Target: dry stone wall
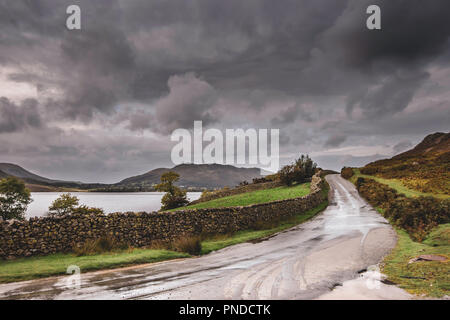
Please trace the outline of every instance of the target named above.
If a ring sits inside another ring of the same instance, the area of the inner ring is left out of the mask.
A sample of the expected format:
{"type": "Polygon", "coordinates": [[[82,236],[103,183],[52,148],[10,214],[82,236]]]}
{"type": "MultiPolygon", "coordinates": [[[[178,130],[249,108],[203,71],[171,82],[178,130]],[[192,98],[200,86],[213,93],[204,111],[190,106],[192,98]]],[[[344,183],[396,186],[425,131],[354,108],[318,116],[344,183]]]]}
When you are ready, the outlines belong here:
{"type": "Polygon", "coordinates": [[[326,196],[322,191],[323,183],[322,179],[318,175],[313,177],[311,184],[311,193],[303,197],[241,207],[183,210],[172,212],[142,212],[114,213],[107,215],[69,215],[57,218],[47,217],[35,218],[25,221],[19,221],[13,220],[0,222],[0,258],[12,258],[47,254],[71,251],[74,245],[80,244],[103,237],[110,237],[119,242],[136,247],[142,247],[150,245],[155,241],[171,241],[180,237],[205,233],[210,234],[225,233],[248,229],[257,223],[286,218],[308,210],[317,206],[322,202],[326,196]]]}

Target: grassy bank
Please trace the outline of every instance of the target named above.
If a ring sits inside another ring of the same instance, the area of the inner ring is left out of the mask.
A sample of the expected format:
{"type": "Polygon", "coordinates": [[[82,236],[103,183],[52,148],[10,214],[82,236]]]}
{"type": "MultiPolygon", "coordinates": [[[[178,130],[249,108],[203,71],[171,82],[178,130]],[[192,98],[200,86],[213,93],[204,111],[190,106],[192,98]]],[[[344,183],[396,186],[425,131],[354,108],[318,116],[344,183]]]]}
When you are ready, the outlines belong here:
{"type": "Polygon", "coordinates": [[[445,199],[450,198],[450,195],[446,194],[436,193],[427,193],[412,189],[407,187],[398,179],[388,179],[379,177],[372,175],[361,174],[359,169],[354,169],[354,175],[350,179],[351,182],[355,183],[358,177],[360,177],[372,179],[380,183],[387,185],[393,189],[397,190],[399,193],[403,193],[407,197],[431,196],[441,199],[445,199]]]}
{"type": "MultiPolygon", "coordinates": [[[[450,258],[450,224],[441,224],[428,234],[426,238],[421,242],[413,241],[406,231],[395,227],[398,237],[398,241],[396,246],[392,251],[383,261],[383,271],[393,283],[413,294],[423,295],[433,297],[441,297],[445,295],[450,295],[450,267],[449,262],[429,261],[421,261],[409,263],[410,260],[421,255],[432,254],[444,256],[448,259],[450,258]]],[[[448,195],[423,193],[419,191],[408,189],[398,179],[385,179],[370,175],[361,174],[358,169],[354,169],[354,174],[350,179],[351,182],[355,183],[358,177],[369,178],[386,185],[410,198],[421,196],[433,196],[437,198],[448,198],[448,195]]],[[[382,208],[376,207],[377,211],[384,213],[382,208]]]]}
{"type": "Polygon", "coordinates": [[[412,241],[405,231],[397,229],[398,239],[397,245],[390,254],[384,259],[382,271],[387,275],[389,280],[411,293],[421,295],[422,294],[433,297],[441,297],[445,295],[450,295],[450,266],[449,262],[431,261],[420,261],[412,263],[408,263],[411,259],[420,255],[429,254],[434,254],[444,256],[450,259],[450,224],[445,224],[438,227],[421,243],[412,241]]]}
{"type": "Polygon", "coordinates": [[[82,272],[122,267],[130,265],[154,262],[178,258],[189,257],[189,254],[164,250],[138,249],[131,249],[118,252],[112,252],[86,256],[77,256],[73,254],[53,254],[48,256],[23,258],[10,261],[0,261],[0,283],[27,280],[65,274],[68,266],[73,265],[79,266],[82,272]]]}
{"type": "MultiPolygon", "coordinates": [[[[239,206],[245,206],[253,204],[257,204],[280,200],[282,200],[304,196],[310,193],[310,183],[304,183],[288,187],[284,186],[268,189],[254,191],[220,198],[180,208],[184,210],[189,209],[217,208],[239,206]]],[[[178,209],[173,209],[171,211],[180,210],[178,209]]]]}

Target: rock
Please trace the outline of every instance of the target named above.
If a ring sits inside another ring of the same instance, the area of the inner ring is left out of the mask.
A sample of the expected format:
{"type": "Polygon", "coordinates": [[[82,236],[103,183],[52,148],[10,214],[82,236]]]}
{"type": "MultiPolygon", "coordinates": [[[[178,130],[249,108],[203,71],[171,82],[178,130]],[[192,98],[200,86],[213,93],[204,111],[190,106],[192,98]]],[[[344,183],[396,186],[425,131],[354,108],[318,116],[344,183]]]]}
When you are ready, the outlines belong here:
{"type": "Polygon", "coordinates": [[[408,264],[420,261],[447,261],[447,258],[443,256],[437,255],[421,255],[419,256],[414,258],[410,260],[409,260],[408,264]]]}

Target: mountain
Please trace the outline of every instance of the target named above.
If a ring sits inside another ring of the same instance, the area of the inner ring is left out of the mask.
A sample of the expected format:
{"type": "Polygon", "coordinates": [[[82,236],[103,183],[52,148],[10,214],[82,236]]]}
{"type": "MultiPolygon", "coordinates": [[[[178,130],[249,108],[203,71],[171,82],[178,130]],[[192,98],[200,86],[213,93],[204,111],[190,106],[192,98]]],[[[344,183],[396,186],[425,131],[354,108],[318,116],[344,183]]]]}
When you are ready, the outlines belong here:
{"type": "Polygon", "coordinates": [[[421,142],[415,147],[411,150],[402,153],[393,157],[393,159],[404,159],[413,158],[418,156],[429,155],[437,155],[444,154],[450,152],[450,133],[443,133],[439,132],[437,133],[431,134],[425,137],[422,142],[421,142]]]}
{"type": "Polygon", "coordinates": [[[259,168],[238,168],[230,165],[210,164],[183,164],[170,168],[160,168],[152,170],[144,174],[128,178],[121,181],[116,185],[150,185],[159,183],[161,175],[166,172],[171,171],[177,172],[180,176],[180,180],[176,184],[180,186],[191,187],[221,188],[225,186],[233,187],[245,180],[250,181],[254,178],[261,177],[259,168]]]}
{"type": "Polygon", "coordinates": [[[0,163],[0,179],[10,176],[16,177],[24,181],[27,187],[32,191],[69,191],[64,188],[78,188],[84,185],[78,182],[57,180],[46,178],[33,173],[15,164],[7,163],[0,163]]]}
{"type": "Polygon", "coordinates": [[[8,177],[8,174],[7,174],[0,170],[0,179],[2,179],[8,177]]]}
{"type": "Polygon", "coordinates": [[[32,173],[17,165],[9,163],[0,163],[0,171],[8,176],[12,176],[23,179],[23,180],[33,182],[55,183],[59,181],[55,180],[54,180],[43,177],[32,173]]]}
{"type": "Polygon", "coordinates": [[[444,194],[450,194],[450,133],[443,133],[439,132],[426,136],[417,146],[412,149],[397,155],[389,159],[380,160],[370,163],[361,169],[361,173],[368,174],[374,174],[378,176],[390,179],[398,179],[406,186],[419,191],[444,194]]]}

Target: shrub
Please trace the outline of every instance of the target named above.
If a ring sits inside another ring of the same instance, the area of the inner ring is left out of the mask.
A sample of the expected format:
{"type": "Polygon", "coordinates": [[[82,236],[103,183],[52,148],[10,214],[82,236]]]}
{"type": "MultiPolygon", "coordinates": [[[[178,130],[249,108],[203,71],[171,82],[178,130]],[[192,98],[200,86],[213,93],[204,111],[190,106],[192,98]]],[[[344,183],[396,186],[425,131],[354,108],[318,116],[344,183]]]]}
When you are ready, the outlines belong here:
{"type": "Polygon", "coordinates": [[[156,190],[166,192],[166,193],[162,198],[161,202],[162,206],[161,210],[167,210],[172,209],[183,206],[189,203],[186,196],[186,192],[175,186],[174,183],[179,180],[179,174],[173,171],[169,171],[161,175],[161,183],[156,186],[156,190]]]}
{"type": "Polygon", "coordinates": [[[405,198],[402,197],[388,203],[384,212],[385,217],[393,221],[398,226],[406,230],[414,241],[423,241],[427,234],[435,227],[439,224],[450,222],[450,199],[441,200],[431,197],[405,198]]]}
{"type": "Polygon", "coordinates": [[[268,182],[271,181],[265,178],[266,177],[262,177],[260,178],[254,178],[252,179],[252,183],[255,184],[268,182]]]}
{"type": "Polygon", "coordinates": [[[49,208],[48,215],[52,217],[61,217],[66,215],[77,214],[87,215],[92,214],[97,214],[99,215],[104,214],[103,210],[99,208],[90,207],[83,205],[79,205],[79,199],[75,196],[73,196],[69,193],[65,193],[55,200],[49,208]]]}
{"type": "Polygon", "coordinates": [[[108,236],[105,236],[100,238],[87,240],[80,245],[72,245],[72,251],[78,256],[91,255],[98,254],[108,252],[119,249],[122,250],[129,248],[127,244],[119,242],[113,238],[108,236]]]}
{"type": "Polygon", "coordinates": [[[69,193],[65,193],[61,195],[57,198],[57,199],[53,201],[49,209],[48,215],[51,216],[64,216],[64,215],[72,213],[79,203],[79,199],[75,196],[73,196],[69,193]]]}
{"type": "Polygon", "coordinates": [[[96,215],[104,215],[104,211],[102,209],[93,207],[90,207],[83,205],[80,206],[73,209],[72,214],[89,215],[93,214],[96,215]]]}
{"type": "Polygon", "coordinates": [[[14,177],[10,177],[0,180],[0,217],[5,220],[12,219],[16,219],[23,220],[28,206],[32,201],[31,197],[30,192],[25,186],[24,182],[14,177]]]}
{"type": "Polygon", "coordinates": [[[350,179],[354,174],[353,169],[349,167],[343,167],[341,171],[341,176],[345,179],[350,179]]]}
{"type": "Polygon", "coordinates": [[[309,156],[300,155],[302,156],[296,160],[293,164],[284,166],[278,173],[279,178],[282,183],[289,186],[296,182],[297,183],[302,183],[308,181],[314,175],[317,168],[317,164],[313,162],[309,156]]]}
{"type": "Polygon", "coordinates": [[[383,208],[383,216],[388,219],[395,225],[406,230],[412,239],[416,241],[422,241],[433,227],[441,224],[450,222],[450,199],[441,200],[431,197],[408,198],[391,188],[372,179],[358,178],[356,182],[357,189],[360,193],[371,205],[383,208]]]}
{"type": "Polygon", "coordinates": [[[191,237],[186,237],[177,239],[170,244],[171,249],[180,252],[184,252],[188,253],[192,255],[199,255],[201,252],[202,247],[201,244],[201,236],[189,236],[191,237]]]}
{"type": "Polygon", "coordinates": [[[269,181],[279,181],[280,179],[279,174],[277,173],[273,173],[275,174],[272,174],[265,176],[265,179],[269,181]]]}

